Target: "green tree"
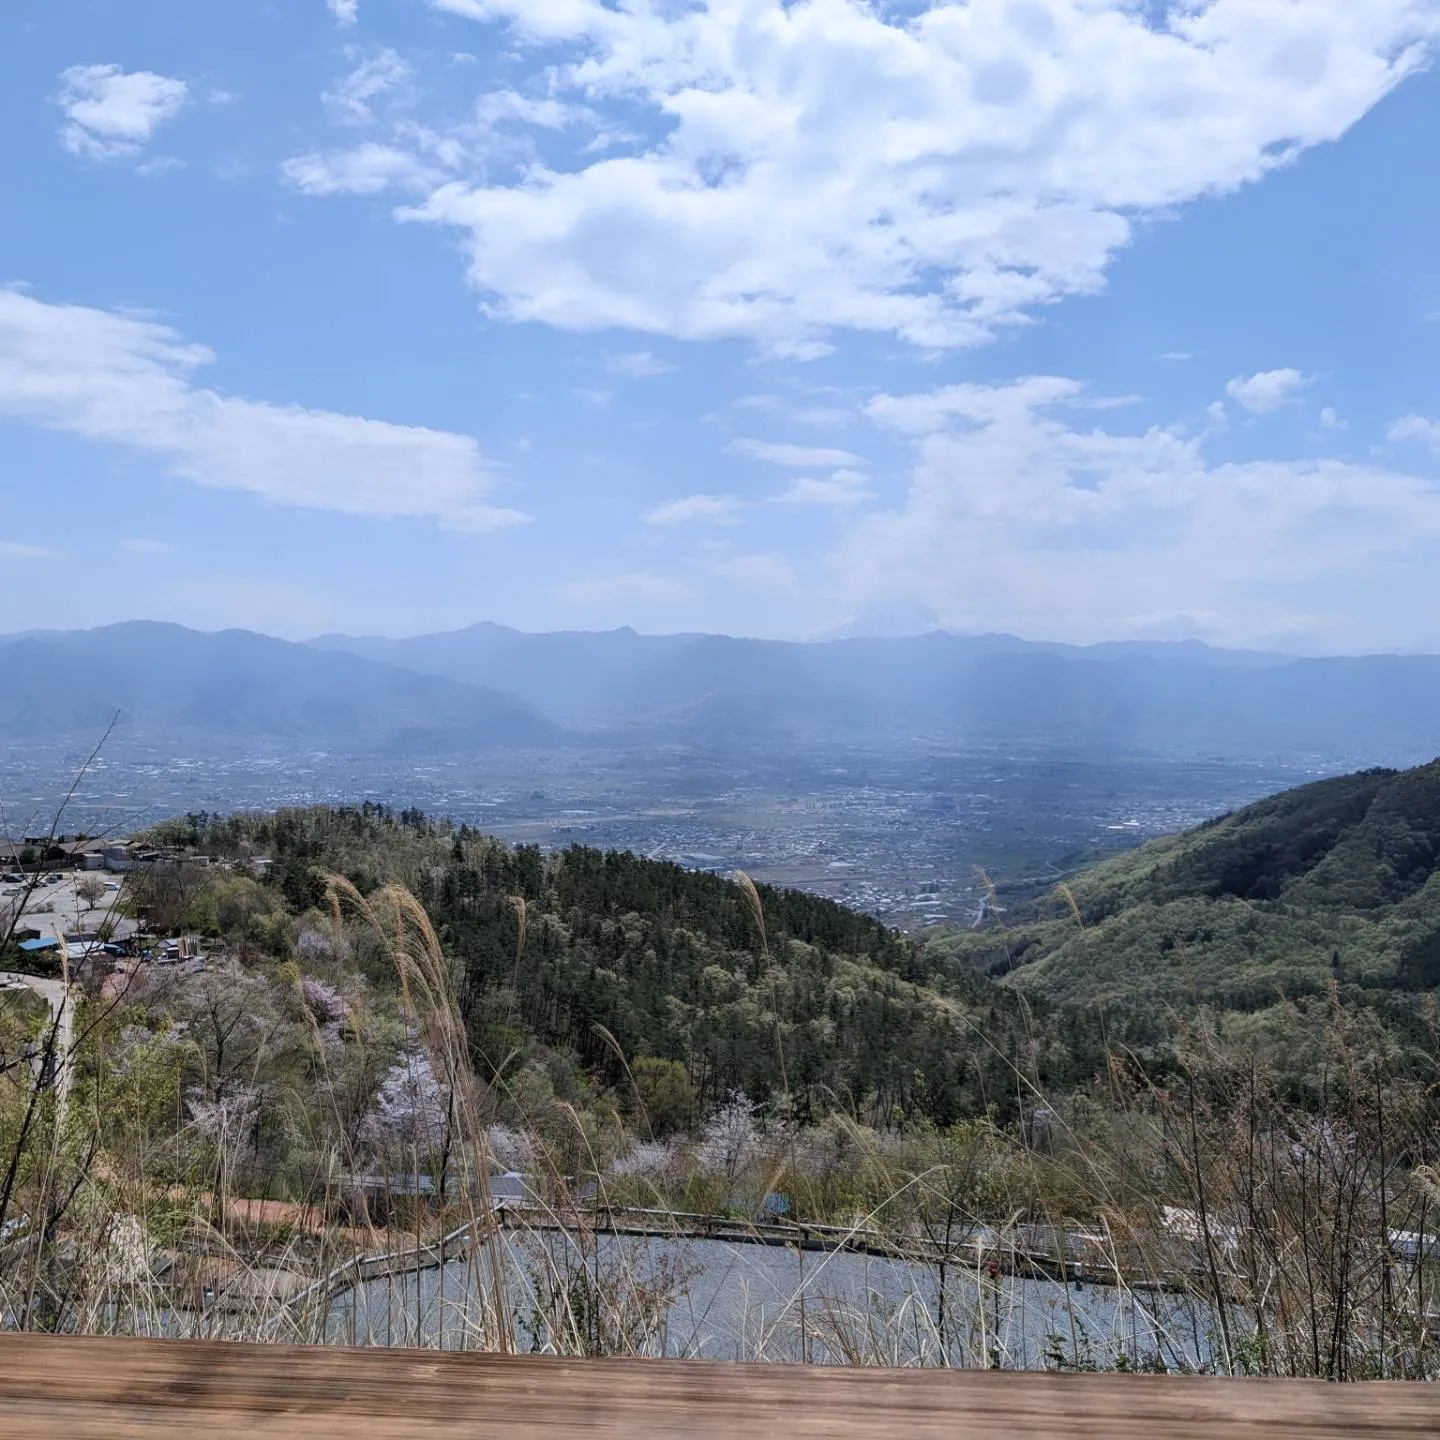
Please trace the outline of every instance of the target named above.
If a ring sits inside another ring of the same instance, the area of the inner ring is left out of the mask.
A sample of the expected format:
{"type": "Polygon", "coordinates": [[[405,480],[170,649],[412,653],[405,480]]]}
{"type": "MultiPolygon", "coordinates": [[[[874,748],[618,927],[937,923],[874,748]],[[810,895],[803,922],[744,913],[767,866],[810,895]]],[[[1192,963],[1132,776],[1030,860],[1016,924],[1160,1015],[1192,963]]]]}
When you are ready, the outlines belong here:
{"type": "Polygon", "coordinates": [[[647,1122],[655,1137],[661,1137],[689,1129],[694,1118],[697,1096],[688,1069],[682,1062],[654,1057],[642,1057],[631,1066],[638,1106],[643,1113],[642,1123],[647,1122]]]}

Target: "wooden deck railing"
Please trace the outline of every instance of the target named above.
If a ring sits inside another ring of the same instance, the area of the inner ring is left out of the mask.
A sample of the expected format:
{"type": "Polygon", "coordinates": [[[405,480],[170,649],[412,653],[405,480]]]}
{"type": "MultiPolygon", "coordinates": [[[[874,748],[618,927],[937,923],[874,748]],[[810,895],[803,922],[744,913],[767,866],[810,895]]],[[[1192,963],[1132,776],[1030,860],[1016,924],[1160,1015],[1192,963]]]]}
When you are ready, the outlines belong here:
{"type": "Polygon", "coordinates": [[[1440,1436],[1440,1386],[1377,1383],[1343,1386],[1306,1382],[1102,1375],[948,1372],[616,1360],[580,1361],[449,1352],[256,1346],[211,1342],[143,1341],[0,1334],[0,1437],[48,1440],[124,1440],[128,1437],[234,1437],[238,1440],[438,1440],[553,1440],[569,1436],[751,1440],[842,1437],[846,1440],[1163,1440],[1299,1440],[1303,1437],[1428,1437],[1440,1436]]]}

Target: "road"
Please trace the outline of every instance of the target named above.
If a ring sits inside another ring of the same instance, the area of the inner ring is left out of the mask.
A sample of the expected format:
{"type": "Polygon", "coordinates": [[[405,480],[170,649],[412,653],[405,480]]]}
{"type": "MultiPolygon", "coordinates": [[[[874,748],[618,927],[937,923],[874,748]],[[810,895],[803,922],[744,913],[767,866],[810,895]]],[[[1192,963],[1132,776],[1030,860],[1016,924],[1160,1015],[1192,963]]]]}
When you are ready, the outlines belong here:
{"type": "MultiPolygon", "coordinates": [[[[67,871],[44,877],[29,896],[17,922],[19,928],[32,928],[52,935],[63,944],[66,933],[95,932],[108,923],[118,936],[134,929],[134,922],[120,915],[118,909],[121,892],[116,877],[104,872],[67,871]],[[86,879],[97,879],[110,886],[97,905],[90,905],[79,893],[79,887],[86,879]]],[[[51,1009],[52,1023],[58,1018],[58,1032],[56,1038],[57,1090],[62,1110],[69,1101],[72,1079],[71,1055],[75,999],[62,980],[0,971],[0,986],[7,982],[22,984],[43,997],[51,1009]]],[[[17,899],[23,892],[23,887],[13,883],[0,889],[0,899],[17,899]]]]}
{"type": "Polygon", "coordinates": [[[72,1077],[70,1056],[73,1040],[74,1002],[65,983],[57,979],[0,970],[0,987],[22,986],[43,997],[51,1010],[51,1023],[58,1021],[55,1050],[57,1069],[57,1091],[62,1112],[69,1099],[72,1077]]]}

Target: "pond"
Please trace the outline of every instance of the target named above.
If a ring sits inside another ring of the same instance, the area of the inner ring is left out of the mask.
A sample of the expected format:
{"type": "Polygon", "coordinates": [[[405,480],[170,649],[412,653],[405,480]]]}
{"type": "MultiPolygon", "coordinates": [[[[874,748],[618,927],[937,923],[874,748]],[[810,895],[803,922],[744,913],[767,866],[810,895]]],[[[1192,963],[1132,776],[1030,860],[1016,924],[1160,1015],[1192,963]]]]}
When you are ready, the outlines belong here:
{"type": "Polygon", "coordinates": [[[496,1313],[494,1270],[498,1259],[515,1343],[519,1348],[717,1359],[1017,1368],[1152,1366],[1195,1369],[1212,1355],[1210,1311],[1177,1294],[1005,1275],[952,1263],[942,1281],[937,1267],[843,1252],[818,1253],[712,1240],[591,1237],[582,1244],[560,1231],[503,1234],[498,1257],[483,1248],[445,1267],[367,1282],[335,1298],[327,1318],[327,1338],[336,1343],[493,1348],[496,1313]]]}

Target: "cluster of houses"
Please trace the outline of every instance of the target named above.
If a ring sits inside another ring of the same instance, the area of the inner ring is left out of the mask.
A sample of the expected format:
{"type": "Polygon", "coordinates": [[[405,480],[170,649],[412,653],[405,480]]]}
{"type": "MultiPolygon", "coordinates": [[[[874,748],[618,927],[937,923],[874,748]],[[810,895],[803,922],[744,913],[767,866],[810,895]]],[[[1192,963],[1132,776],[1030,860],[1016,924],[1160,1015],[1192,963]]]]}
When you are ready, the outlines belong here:
{"type": "Polygon", "coordinates": [[[139,931],[107,937],[99,931],[66,932],[62,937],[46,934],[35,928],[22,926],[16,930],[17,947],[22,955],[32,958],[51,957],[58,961],[63,946],[66,960],[73,966],[83,962],[124,960],[138,958],[166,964],[203,960],[205,952],[204,940],[196,936],[162,938],[139,931]]]}
{"type": "MultiPolygon", "coordinates": [[[[14,925],[9,936],[35,973],[59,973],[66,961],[71,975],[129,970],[134,963],[181,964],[189,961],[191,968],[203,968],[205,947],[199,937],[166,938],[150,934],[131,917],[113,913],[101,930],[76,926],[63,932],[50,916],[68,914],[64,881],[80,872],[101,872],[118,876],[173,867],[208,868],[225,862],[136,841],[102,841],[84,837],[0,838],[0,881],[8,886],[0,891],[0,906],[8,904],[14,925]]],[[[9,927],[0,912],[0,940],[9,927]]],[[[121,884],[111,881],[106,888],[118,892],[121,884]]],[[[77,904],[75,920],[82,918],[77,904]]]]}
{"type": "Polygon", "coordinates": [[[215,862],[208,857],[190,855],[176,849],[146,845],[134,841],[104,842],[85,837],[43,837],[0,838],[0,870],[22,873],[75,870],[126,873],[134,870],[179,865],[206,867],[215,862]]]}

